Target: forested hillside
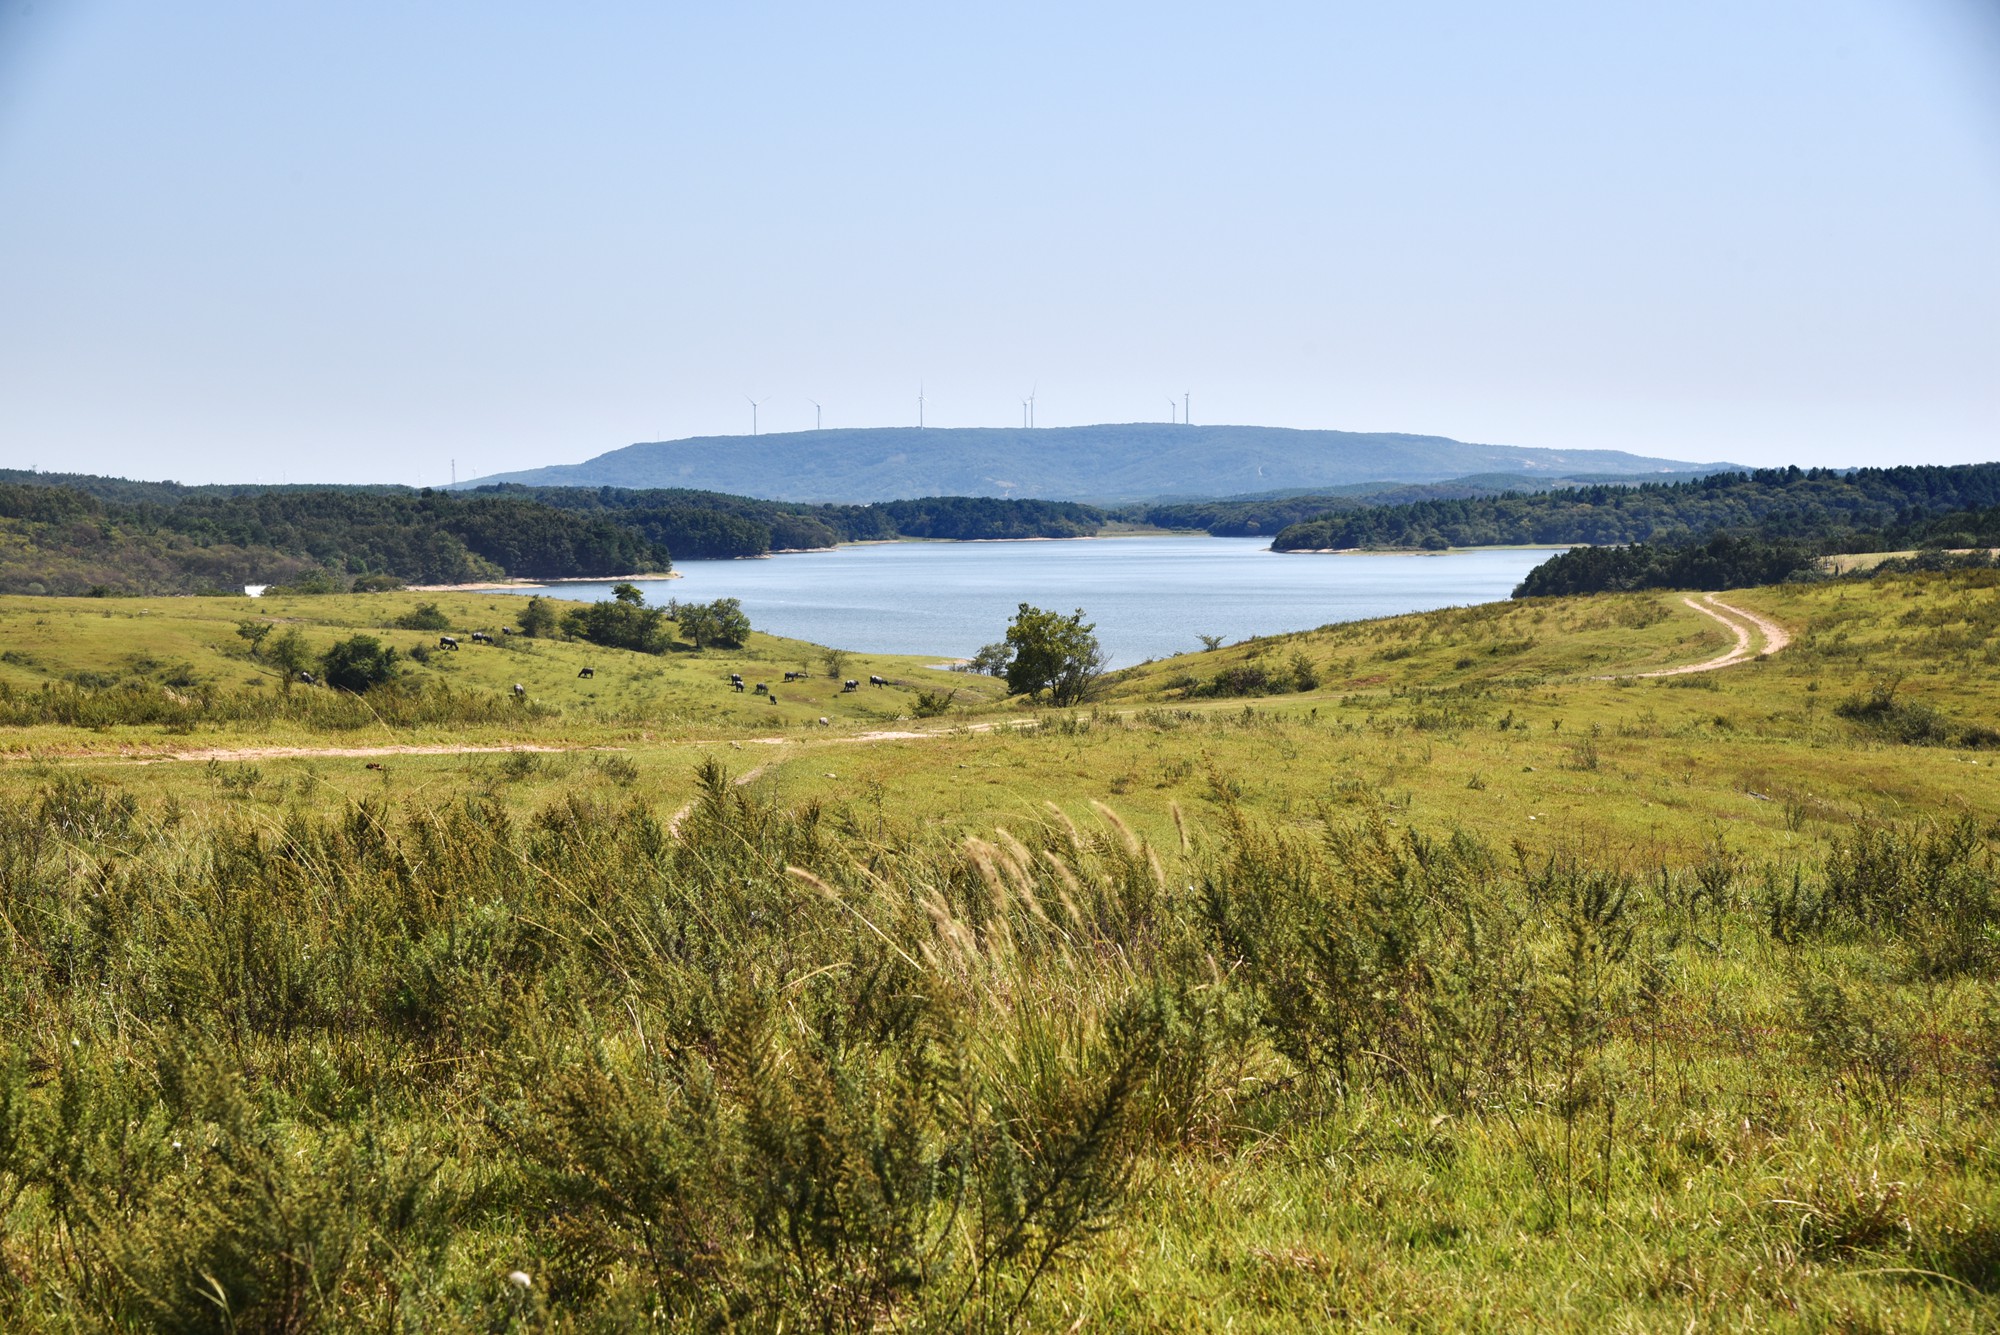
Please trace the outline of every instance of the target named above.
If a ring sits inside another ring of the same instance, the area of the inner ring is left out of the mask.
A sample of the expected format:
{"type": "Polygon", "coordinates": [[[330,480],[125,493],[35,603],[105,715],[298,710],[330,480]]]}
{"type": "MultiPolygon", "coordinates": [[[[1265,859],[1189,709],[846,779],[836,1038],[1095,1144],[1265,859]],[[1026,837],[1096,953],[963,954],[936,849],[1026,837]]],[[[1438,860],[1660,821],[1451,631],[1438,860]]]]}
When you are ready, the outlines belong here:
{"type": "Polygon", "coordinates": [[[15,483],[0,482],[0,592],[148,594],[232,590],[251,583],[344,587],[356,578],[374,576],[423,585],[506,579],[590,578],[667,570],[671,559],[728,558],[900,537],[954,539],[1088,536],[1104,522],[1103,512],[1070,503],[938,497],[870,506],[805,506],[698,492],[496,488],[464,493],[371,488],[288,488],[249,490],[17,472],[15,483]]]}
{"type": "Polygon", "coordinates": [[[1916,551],[1916,555],[1901,562],[1857,572],[1866,575],[1902,565],[1929,570],[1992,564],[1990,549],[2000,546],[2000,507],[1915,517],[1877,529],[1847,531],[1815,541],[1760,534],[1717,533],[1703,542],[1665,542],[1574,548],[1535,567],[1513,593],[1515,597],[1561,596],[1664,588],[1716,590],[1774,584],[1798,578],[1820,578],[1830,574],[1822,557],[1836,553],[1916,551]]]}
{"type": "MultiPolygon", "coordinates": [[[[1432,484],[1369,483],[1312,491],[1290,491],[1198,501],[1165,501],[1125,506],[1113,512],[1121,519],[1171,529],[1199,529],[1216,536],[1258,536],[1275,534],[1291,526],[1331,514],[1435,500],[1458,500],[1599,484],[1633,486],[1633,479],[1599,474],[1557,478],[1491,473],[1470,475],[1432,484]]],[[[1689,480],[1707,474],[1687,473],[1652,479],[1657,482],[1689,480]]]]}
{"type": "Polygon", "coordinates": [[[67,487],[0,485],[0,592],[161,593],[237,588],[246,583],[285,583],[311,576],[322,581],[376,575],[417,583],[454,583],[513,576],[527,578],[609,575],[666,568],[667,554],[637,531],[606,519],[512,498],[462,498],[433,492],[387,494],[348,489],[286,490],[239,496],[191,493],[176,503],[111,504],[67,487]]]}
{"type": "Polygon", "coordinates": [[[867,505],[825,505],[771,501],[685,489],[531,488],[507,484],[473,493],[528,497],[563,509],[603,514],[633,527],[683,559],[754,556],[774,551],[807,550],[848,542],[890,540],[898,538],[961,540],[1085,537],[1096,533],[1108,516],[1100,509],[1075,503],[957,496],[888,501],[867,505]]]}
{"type": "Polygon", "coordinates": [[[1291,551],[1362,548],[1427,548],[1486,545],[1618,544],[1687,541],[1721,531],[1758,532],[1769,537],[1819,542],[1914,521],[1936,513],[1979,510],[2000,503],[2000,464],[1858,469],[1852,471],[1781,469],[1719,474],[1669,485],[1595,486],[1524,495],[1430,501],[1330,515],[1287,527],[1274,538],[1274,550],[1291,551]]]}

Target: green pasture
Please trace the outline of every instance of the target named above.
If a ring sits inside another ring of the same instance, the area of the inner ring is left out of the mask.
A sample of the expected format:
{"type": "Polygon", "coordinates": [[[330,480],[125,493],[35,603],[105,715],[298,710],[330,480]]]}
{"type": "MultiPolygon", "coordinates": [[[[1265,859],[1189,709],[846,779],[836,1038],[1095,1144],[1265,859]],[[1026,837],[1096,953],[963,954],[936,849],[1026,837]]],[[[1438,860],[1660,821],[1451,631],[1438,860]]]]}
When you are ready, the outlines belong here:
{"type": "Polygon", "coordinates": [[[246,614],[286,620],[319,646],[361,629],[406,649],[428,638],[384,626],[435,600],[466,647],[413,668],[468,721],[324,728],[306,711],[158,726],[0,728],[0,1328],[31,1330],[1298,1330],[1973,1331],[2000,1327],[2000,581],[1963,571],[1724,593],[1792,633],[1783,652],[1707,674],[1635,677],[1721,654],[1733,637],[1669,592],[1499,604],[1266,637],[1115,673],[1090,706],[1048,711],[921,657],[847,656],[844,676],[898,683],[842,696],[819,647],[757,635],[744,650],[637,655],[560,641],[472,646],[518,604],[496,594],[146,600],[0,599],[0,679],[9,691],[282,692],[234,632],[246,614]],[[728,690],[807,668],[775,706],[728,690]],[[916,718],[916,692],[958,692],[942,716],[916,718]]]}
{"type": "MultiPolygon", "coordinates": [[[[820,729],[876,727],[907,716],[919,689],[959,690],[962,700],[992,699],[998,684],[935,669],[935,658],[852,653],[840,656],[841,677],[830,676],[826,649],[755,632],[741,649],[679,647],[658,656],[564,640],[501,636],[524,602],[513,594],[386,594],[293,597],[112,599],[0,598],[0,684],[20,691],[73,682],[187,694],[195,690],[268,692],[305,691],[251,656],[236,626],[246,619],[299,630],[315,653],[354,633],[371,634],[397,649],[413,683],[509,700],[517,682],[534,708],[495,725],[443,726],[410,731],[379,722],[341,735],[345,745],[538,742],[820,729]],[[393,623],[426,602],[435,604],[451,623],[447,631],[399,630],[393,623]],[[446,633],[459,639],[458,652],[436,648],[446,633]],[[494,646],[471,642],[474,629],[491,633],[494,646]],[[787,670],[810,673],[803,681],[784,683],[787,670]],[[745,677],[745,692],[731,689],[731,673],[745,677]],[[889,688],[868,688],[871,675],[890,680],[889,688]],[[862,689],[845,693],[842,679],[859,679],[862,689]],[[419,664],[409,654],[420,648],[430,656],[419,664]]],[[[0,745],[16,751],[51,745],[191,749],[249,733],[220,722],[174,738],[157,729],[115,727],[77,739],[46,730],[23,730],[0,745]]],[[[255,729],[256,745],[306,744],[312,729],[276,724],[255,729]]]]}

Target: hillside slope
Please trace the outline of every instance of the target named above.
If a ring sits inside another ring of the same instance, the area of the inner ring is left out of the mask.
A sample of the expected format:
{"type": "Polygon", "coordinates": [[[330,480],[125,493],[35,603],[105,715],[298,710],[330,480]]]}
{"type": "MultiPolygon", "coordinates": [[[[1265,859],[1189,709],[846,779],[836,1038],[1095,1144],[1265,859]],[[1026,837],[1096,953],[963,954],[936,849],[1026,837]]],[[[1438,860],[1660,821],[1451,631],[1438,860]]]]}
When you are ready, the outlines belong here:
{"type": "Polygon", "coordinates": [[[519,482],[532,485],[699,488],[774,499],[861,502],[932,495],[1015,496],[1102,501],[1234,495],[1383,481],[1432,483],[1489,471],[1552,478],[1581,473],[1632,475],[1690,471],[1691,464],[1606,450],[1564,451],[1465,443],[1444,437],[1242,426],[1191,426],[1139,423],[1058,428],[868,428],[736,437],[709,437],[636,444],[578,463],[495,475],[461,485],[519,482]]]}

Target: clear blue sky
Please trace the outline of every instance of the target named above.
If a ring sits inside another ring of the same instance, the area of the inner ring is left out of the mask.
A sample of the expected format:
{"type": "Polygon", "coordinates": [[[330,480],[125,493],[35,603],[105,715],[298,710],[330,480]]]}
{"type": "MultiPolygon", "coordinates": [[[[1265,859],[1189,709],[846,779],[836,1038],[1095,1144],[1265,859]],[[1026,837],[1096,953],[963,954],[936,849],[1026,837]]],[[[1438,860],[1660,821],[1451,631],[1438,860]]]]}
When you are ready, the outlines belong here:
{"type": "Polygon", "coordinates": [[[766,432],[826,425],[913,424],[921,383],[933,425],[1014,425],[1032,387],[1041,425],[1167,417],[1167,396],[1192,391],[1195,421],[1425,432],[1520,445],[1617,448],[1689,459],[1843,464],[2000,459],[2000,35],[1989,0],[1682,0],[1678,3],[766,4],[191,0],[0,0],[0,464],[204,480],[445,480],[584,457],[637,440],[748,430],[753,395],[766,432]]]}

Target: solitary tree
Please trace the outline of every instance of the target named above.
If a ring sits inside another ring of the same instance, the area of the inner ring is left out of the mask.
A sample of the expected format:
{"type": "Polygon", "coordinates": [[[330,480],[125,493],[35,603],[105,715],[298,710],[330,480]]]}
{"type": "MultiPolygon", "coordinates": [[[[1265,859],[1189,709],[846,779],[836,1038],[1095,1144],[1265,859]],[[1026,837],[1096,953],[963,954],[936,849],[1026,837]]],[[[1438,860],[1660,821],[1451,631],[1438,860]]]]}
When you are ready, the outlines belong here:
{"type": "Polygon", "coordinates": [[[1094,623],[1084,623],[1081,608],[1067,617],[1022,602],[1006,633],[1006,643],[1013,652],[1004,672],[1009,692],[1039,699],[1044,694],[1057,706],[1071,706],[1084,700],[1104,671],[1104,655],[1094,634],[1094,623]]]}
{"type": "Polygon", "coordinates": [[[288,627],[262,646],[263,659],[278,672],[287,690],[297,678],[299,673],[312,659],[311,651],[304,637],[296,627],[288,627]]]}
{"type": "Polygon", "coordinates": [[[628,582],[620,582],[612,588],[613,599],[620,603],[635,606],[644,606],[644,593],[635,585],[628,582]]]}
{"type": "Polygon", "coordinates": [[[251,658],[258,657],[262,643],[274,628],[274,622],[245,619],[238,622],[235,632],[248,643],[248,651],[251,658]]]}

